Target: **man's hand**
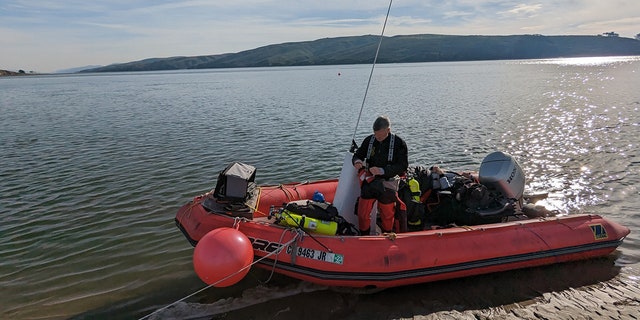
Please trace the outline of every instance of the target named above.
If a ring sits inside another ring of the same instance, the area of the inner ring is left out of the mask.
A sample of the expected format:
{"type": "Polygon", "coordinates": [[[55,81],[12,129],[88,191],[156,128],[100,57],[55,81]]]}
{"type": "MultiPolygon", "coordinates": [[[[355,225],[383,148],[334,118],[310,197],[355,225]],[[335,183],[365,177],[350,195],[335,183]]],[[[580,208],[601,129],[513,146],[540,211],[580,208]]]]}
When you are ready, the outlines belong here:
{"type": "Polygon", "coordinates": [[[379,167],[371,167],[370,169],[369,167],[369,172],[374,175],[384,175],[384,169],[379,167]]]}

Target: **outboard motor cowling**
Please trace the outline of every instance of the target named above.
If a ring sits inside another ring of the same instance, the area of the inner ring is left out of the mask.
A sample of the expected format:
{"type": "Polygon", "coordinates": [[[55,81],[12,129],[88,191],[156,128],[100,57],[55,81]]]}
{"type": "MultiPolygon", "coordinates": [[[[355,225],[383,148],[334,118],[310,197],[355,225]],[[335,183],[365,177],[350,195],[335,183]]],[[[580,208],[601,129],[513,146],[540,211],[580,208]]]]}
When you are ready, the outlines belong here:
{"type": "Polygon", "coordinates": [[[513,157],[503,152],[498,151],[489,154],[482,161],[479,172],[479,179],[481,184],[485,185],[489,190],[493,189],[501,193],[507,199],[511,199],[520,200],[523,196],[525,185],[525,178],[524,173],[520,166],[513,157]]]}

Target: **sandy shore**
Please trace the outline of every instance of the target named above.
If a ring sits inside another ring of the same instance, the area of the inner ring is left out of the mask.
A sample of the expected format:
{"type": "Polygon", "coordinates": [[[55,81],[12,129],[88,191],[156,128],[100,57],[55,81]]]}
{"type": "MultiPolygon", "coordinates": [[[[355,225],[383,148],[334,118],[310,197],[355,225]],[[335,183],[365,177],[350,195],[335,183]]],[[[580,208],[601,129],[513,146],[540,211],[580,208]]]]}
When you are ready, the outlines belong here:
{"type": "Polygon", "coordinates": [[[506,272],[372,292],[350,289],[333,289],[302,282],[280,286],[258,286],[244,291],[241,297],[234,297],[213,302],[193,303],[181,302],[153,315],[151,319],[270,319],[289,320],[306,318],[313,319],[521,319],[640,319],[640,289],[638,285],[640,265],[636,264],[620,268],[613,265],[614,257],[506,272]]]}

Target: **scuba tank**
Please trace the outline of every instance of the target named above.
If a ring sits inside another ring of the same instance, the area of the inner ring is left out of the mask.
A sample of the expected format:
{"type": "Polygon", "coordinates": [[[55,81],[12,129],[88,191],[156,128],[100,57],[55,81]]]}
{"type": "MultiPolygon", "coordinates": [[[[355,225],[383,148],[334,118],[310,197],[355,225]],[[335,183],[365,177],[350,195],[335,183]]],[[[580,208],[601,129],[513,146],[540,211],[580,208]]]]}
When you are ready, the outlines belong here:
{"type": "Polygon", "coordinates": [[[409,178],[407,182],[411,191],[412,199],[418,201],[420,201],[420,186],[418,181],[414,178],[409,178]]]}
{"type": "MultiPolygon", "coordinates": [[[[420,190],[420,185],[418,181],[414,178],[413,177],[408,179],[407,178],[407,183],[410,189],[411,193],[411,199],[419,204],[420,202],[421,191],[420,190]]],[[[417,216],[413,216],[407,220],[408,225],[416,227],[422,225],[422,223],[420,215],[417,216]]],[[[414,202],[414,206],[417,205],[414,202]]]]}
{"type": "Polygon", "coordinates": [[[279,219],[279,224],[282,225],[292,227],[301,227],[308,232],[326,235],[335,235],[337,231],[338,226],[337,222],[333,221],[326,221],[308,217],[304,215],[300,215],[283,209],[280,213],[275,216],[279,219]]]}

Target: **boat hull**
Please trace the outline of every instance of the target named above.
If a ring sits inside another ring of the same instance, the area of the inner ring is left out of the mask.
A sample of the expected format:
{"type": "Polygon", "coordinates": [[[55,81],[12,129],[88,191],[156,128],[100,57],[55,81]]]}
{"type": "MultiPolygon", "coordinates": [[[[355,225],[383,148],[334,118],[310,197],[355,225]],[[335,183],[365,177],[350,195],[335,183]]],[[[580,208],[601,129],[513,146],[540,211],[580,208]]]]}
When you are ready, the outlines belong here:
{"type": "MultiPolygon", "coordinates": [[[[529,219],[510,222],[373,236],[331,236],[307,233],[300,230],[279,225],[263,213],[250,219],[235,216],[231,213],[210,212],[200,205],[204,196],[199,196],[181,208],[176,217],[176,223],[193,245],[209,231],[222,227],[235,227],[248,236],[251,241],[258,266],[298,279],[328,286],[361,287],[393,287],[475,275],[605,256],[613,252],[629,232],[628,228],[596,215],[570,215],[561,217],[529,219]]],[[[295,200],[309,198],[315,190],[322,190],[331,199],[337,183],[334,179],[306,185],[297,185],[297,193],[292,193],[288,190],[279,192],[288,195],[284,200],[295,200]]],[[[276,198],[277,189],[268,189],[269,199],[262,199],[262,210],[282,204],[283,198],[276,198]]]]}
{"type": "MultiPolygon", "coordinates": [[[[489,228],[477,227],[449,229],[441,232],[435,231],[416,232],[399,235],[394,239],[380,236],[338,239],[317,238],[322,245],[306,238],[295,246],[290,246],[276,258],[263,260],[260,266],[270,269],[275,265],[278,272],[295,278],[328,286],[371,287],[393,287],[475,275],[605,256],[613,252],[621,242],[621,238],[596,241],[592,239],[570,240],[571,236],[559,237],[552,243],[539,240],[570,226],[572,235],[583,234],[594,238],[590,225],[595,225],[619,236],[625,234],[624,228],[619,229],[597,216],[575,216],[572,220],[562,219],[526,224],[507,225],[489,228]]],[[[267,239],[255,238],[254,242],[260,245],[269,243],[267,239]]],[[[255,255],[264,257],[264,251],[255,255]]]]}

